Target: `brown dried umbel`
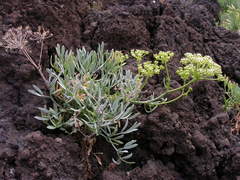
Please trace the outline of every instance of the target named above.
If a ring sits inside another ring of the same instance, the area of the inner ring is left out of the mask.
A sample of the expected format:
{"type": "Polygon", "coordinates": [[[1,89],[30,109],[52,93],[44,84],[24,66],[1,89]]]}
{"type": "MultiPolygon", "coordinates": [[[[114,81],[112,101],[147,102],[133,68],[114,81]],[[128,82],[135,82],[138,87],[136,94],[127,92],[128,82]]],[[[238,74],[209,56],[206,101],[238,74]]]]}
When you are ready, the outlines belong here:
{"type": "Polygon", "coordinates": [[[38,27],[38,31],[34,32],[33,32],[28,25],[24,29],[21,25],[20,27],[14,28],[9,29],[5,34],[2,39],[3,41],[1,45],[7,49],[17,49],[21,51],[26,57],[27,59],[34,67],[39,73],[41,77],[44,81],[45,84],[48,88],[49,84],[47,79],[45,76],[42,71],[42,63],[41,65],[43,50],[43,46],[44,40],[51,37],[52,35],[51,33],[40,26],[38,27]],[[41,48],[39,58],[38,60],[33,59],[30,55],[30,51],[29,44],[30,41],[36,41],[41,44],[41,48]]]}

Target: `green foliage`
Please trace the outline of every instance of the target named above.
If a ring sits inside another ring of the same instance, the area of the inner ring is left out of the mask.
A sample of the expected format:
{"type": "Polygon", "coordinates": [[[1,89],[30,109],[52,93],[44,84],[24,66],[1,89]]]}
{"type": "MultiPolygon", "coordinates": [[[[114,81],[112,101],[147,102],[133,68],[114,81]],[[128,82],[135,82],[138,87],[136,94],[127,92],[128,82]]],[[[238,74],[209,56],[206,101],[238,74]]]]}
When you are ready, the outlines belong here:
{"type": "MultiPolygon", "coordinates": [[[[92,146],[96,136],[102,136],[111,144],[117,155],[118,159],[113,161],[117,164],[121,162],[132,163],[128,161],[132,156],[131,150],[137,146],[136,140],[131,140],[127,142],[124,137],[138,130],[140,123],[136,122],[129,123],[131,119],[135,118],[137,114],[134,108],[134,104],[143,104],[147,112],[151,112],[160,105],[171,103],[189,94],[192,89],[191,85],[200,80],[224,81],[227,97],[225,100],[225,105],[226,109],[236,107],[239,109],[240,95],[240,88],[235,84],[222,75],[221,67],[213,61],[211,57],[188,53],[180,61],[183,67],[179,67],[176,72],[182,79],[182,84],[176,88],[171,88],[171,77],[169,73],[168,66],[174,54],[169,51],[165,52],[161,51],[157,54],[153,54],[154,60],[143,62],[143,58],[150,53],[144,50],[131,50],[132,57],[136,59],[138,70],[138,74],[134,76],[129,70],[122,70],[128,56],[119,51],[105,51],[101,44],[97,51],[93,51],[87,52],[84,48],[76,50],[76,53],[65,49],[65,47],[58,45],[56,49],[57,54],[51,64],[51,68],[47,70],[49,77],[47,79],[42,71],[41,60],[43,49],[43,41],[52,36],[49,32],[40,27],[38,32],[32,32],[28,27],[24,28],[20,27],[18,28],[11,28],[3,37],[4,42],[2,44],[5,48],[18,49],[27,57],[28,62],[34,66],[44,81],[49,94],[45,95],[39,87],[33,85],[33,90],[28,91],[36,96],[51,99],[51,106],[38,108],[41,112],[41,116],[35,116],[35,118],[42,121],[46,124],[48,129],[60,129],[68,133],[75,133],[79,132],[89,141],[88,144],[92,146]],[[149,79],[155,75],[159,75],[160,71],[164,78],[164,91],[158,96],[151,95],[147,100],[141,100],[141,92],[147,83],[149,79]],[[39,60],[33,59],[29,53],[28,41],[32,39],[39,41],[41,45],[39,60]],[[169,99],[168,95],[178,92],[176,97],[169,99]]],[[[92,150],[90,146],[87,153],[92,150]]]]}
{"type": "Polygon", "coordinates": [[[174,55],[174,53],[169,51],[165,52],[163,51],[159,51],[159,53],[158,54],[154,54],[155,61],[159,61],[162,65],[163,63],[162,67],[163,66],[166,72],[166,77],[164,78],[164,82],[166,89],[169,89],[170,87],[170,83],[171,79],[168,68],[168,63],[174,55]]]}
{"type": "Polygon", "coordinates": [[[240,88],[237,83],[230,81],[227,77],[223,77],[225,78],[224,84],[225,90],[226,95],[224,100],[225,110],[228,110],[233,109],[237,112],[234,117],[234,121],[233,121],[235,125],[232,127],[231,132],[237,135],[239,135],[240,131],[240,88]]]}
{"type": "Polygon", "coordinates": [[[222,26],[226,28],[227,29],[235,31],[238,31],[240,28],[240,8],[236,8],[236,7],[232,5],[230,6],[229,6],[225,13],[222,14],[221,17],[222,26]]]}
{"type": "Polygon", "coordinates": [[[39,107],[41,115],[34,118],[42,121],[47,124],[47,128],[52,129],[60,129],[68,133],[74,133],[79,132],[85,136],[89,137],[102,136],[111,144],[117,155],[118,159],[113,161],[117,163],[123,162],[130,163],[129,160],[132,156],[131,150],[137,146],[136,140],[124,141],[125,136],[138,130],[140,123],[136,122],[128,122],[137,115],[134,111],[134,104],[143,104],[147,112],[151,112],[160,105],[171,103],[189,94],[192,89],[191,85],[200,80],[210,80],[223,81],[221,67],[217,64],[208,56],[204,56],[197,54],[186,53],[184,57],[180,61],[183,66],[178,68],[176,72],[183,80],[183,84],[176,88],[171,88],[171,78],[169,74],[168,65],[174,55],[172,52],[165,52],[161,51],[157,54],[153,54],[153,61],[147,61],[143,62],[143,58],[150,52],[143,50],[132,50],[131,54],[136,60],[138,67],[138,74],[134,76],[129,70],[122,70],[128,56],[119,51],[105,51],[102,44],[98,49],[99,50],[87,52],[84,48],[76,50],[76,54],[64,48],[66,47],[58,45],[56,49],[57,54],[51,64],[51,69],[46,70],[49,74],[49,96],[44,95],[37,86],[33,86],[33,90],[28,91],[37,96],[51,99],[53,105],[50,107],[39,107]],[[158,75],[161,70],[165,76],[164,79],[165,91],[156,97],[153,95],[147,100],[142,101],[141,92],[150,78],[155,75],[158,75]],[[168,95],[177,92],[181,92],[174,98],[168,100],[168,95]]]}
{"type": "MultiPolygon", "coordinates": [[[[157,108],[160,105],[172,103],[182,97],[187,96],[192,89],[191,86],[194,83],[200,80],[206,80],[223,81],[224,79],[222,73],[221,66],[214,62],[211,57],[207,56],[203,56],[199,54],[186,53],[184,57],[180,60],[183,66],[178,68],[176,72],[183,80],[183,84],[176,88],[173,88],[170,86],[171,78],[168,72],[168,66],[167,64],[173,56],[173,53],[169,52],[164,52],[160,51],[159,53],[154,55],[155,59],[153,64],[157,67],[165,70],[165,91],[161,94],[156,97],[153,95],[147,100],[142,101],[137,100],[132,102],[136,104],[144,104],[145,109],[147,112],[151,112],[157,108]],[[176,92],[181,92],[179,95],[172,99],[168,99],[167,96],[176,92]],[[160,62],[160,64],[155,64],[156,62],[160,62]]],[[[149,68],[141,67],[140,65],[139,72],[140,76],[145,76],[145,80],[154,75],[154,71],[149,68]],[[146,72],[142,73],[143,72],[143,68],[146,72]]],[[[157,75],[160,72],[156,72],[157,75]]],[[[139,60],[136,61],[139,62],[139,60]]]]}
{"type": "Polygon", "coordinates": [[[240,88],[237,83],[230,81],[227,77],[223,77],[225,78],[224,84],[226,96],[224,100],[225,109],[228,110],[233,109],[237,109],[239,112],[240,108],[240,88]]]}
{"type": "Polygon", "coordinates": [[[218,0],[219,3],[221,8],[222,8],[223,11],[227,11],[230,5],[231,7],[232,5],[237,8],[239,8],[240,6],[240,1],[238,0],[218,0]]]}
{"type": "Polygon", "coordinates": [[[240,1],[238,0],[219,0],[220,5],[222,9],[222,14],[221,12],[220,18],[221,26],[225,27],[227,29],[235,31],[239,31],[240,27],[240,1]]]}
{"type": "MultiPolygon", "coordinates": [[[[102,136],[110,143],[115,150],[118,156],[118,160],[113,161],[120,164],[120,160],[126,162],[132,155],[129,151],[137,146],[135,139],[125,143],[123,142],[124,136],[136,131],[140,124],[136,122],[130,124],[129,120],[135,117],[134,109],[134,105],[127,100],[137,98],[140,92],[140,87],[138,78],[133,76],[130,71],[123,71],[122,67],[127,56],[118,51],[113,51],[109,52],[103,50],[103,46],[99,46],[97,52],[93,51],[87,52],[84,48],[76,50],[76,54],[71,51],[66,50],[64,46],[58,45],[56,49],[57,53],[52,63],[52,68],[47,70],[49,74],[49,94],[48,98],[52,99],[53,106],[40,108],[42,116],[35,119],[41,120],[47,124],[47,128],[52,129],[58,128],[70,133],[80,132],[86,136],[102,136]]],[[[35,91],[29,91],[36,95],[45,97],[39,88],[34,86],[35,91]]]]}

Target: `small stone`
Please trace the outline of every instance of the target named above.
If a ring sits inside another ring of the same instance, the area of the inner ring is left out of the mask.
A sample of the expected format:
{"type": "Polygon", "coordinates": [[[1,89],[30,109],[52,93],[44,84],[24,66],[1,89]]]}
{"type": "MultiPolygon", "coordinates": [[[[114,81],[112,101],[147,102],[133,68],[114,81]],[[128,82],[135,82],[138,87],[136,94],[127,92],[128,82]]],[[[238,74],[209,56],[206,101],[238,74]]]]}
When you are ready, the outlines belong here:
{"type": "Polygon", "coordinates": [[[63,142],[61,138],[55,138],[55,141],[58,143],[62,143],[63,142]]]}
{"type": "Polygon", "coordinates": [[[47,165],[45,163],[41,162],[39,162],[39,166],[40,170],[43,170],[47,168],[47,165]]]}
{"type": "Polygon", "coordinates": [[[42,141],[43,139],[43,137],[40,131],[35,131],[37,132],[33,132],[29,134],[26,136],[28,140],[29,139],[38,141],[42,141]]]}
{"type": "Polygon", "coordinates": [[[52,169],[48,168],[50,169],[47,169],[46,174],[47,177],[52,177],[53,171],[52,173],[52,169]]]}
{"type": "Polygon", "coordinates": [[[92,22],[90,25],[90,26],[95,27],[97,26],[97,22],[92,22]]]}
{"type": "Polygon", "coordinates": [[[170,156],[171,155],[175,152],[175,150],[174,146],[172,146],[170,147],[165,148],[162,150],[162,154],[170,156]]]}
{"type": "Polygon", "coordinates": [[[30,151],[27,149],[23,149],[25,150],[21,151],[19,157],[20,155],[20,158],[24,160],[24,159],[28,159],[30,155],[30,151]]]}

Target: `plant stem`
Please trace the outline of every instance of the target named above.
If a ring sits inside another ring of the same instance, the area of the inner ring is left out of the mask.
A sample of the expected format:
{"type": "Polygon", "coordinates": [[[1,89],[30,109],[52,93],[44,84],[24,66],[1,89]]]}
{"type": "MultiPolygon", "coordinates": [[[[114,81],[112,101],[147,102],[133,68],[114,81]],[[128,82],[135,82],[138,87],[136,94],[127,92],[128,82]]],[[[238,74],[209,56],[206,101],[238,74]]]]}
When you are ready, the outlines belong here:
{"type": "Polygon", "coordinates": [[[31,64],[37,69],[38,69],[38,67],[34,61],[28,53],[26,49],[24,48],[22,49],[21,49],[24,55],[27,57],[28,61],[30,61],[31,64]]]}
{"type": "Polygon", "coordinates": [[[149,79],[147,76],[144,80],[142,86],[141,84],[141,89],[143,89],[146,85],[149,79]]]}
{"type": "Polygon", "coordinates": [[[36,65],[36,64],[25,48],[21,49],[23,53],[27,58],[30,63],[36,68],[39,73],[41,77],[44,81],[46,87],[49,88],[49,84],[47,80],[42,71],[41,65],[36,65]]]}
{"type": "Polygon", "coordinates": [[[43,51],[43,47],[44,43],[43,45],[43,40],[41,40],[41,47],[39,61],[38,66],[40,67],[41,66],[42,58],[43,51]]]}
{"type": "Polygon", "coordinates": [[[170,77],[167,65],[166,61],[164,65],[165,65],[166,74],[167,76],[166,81],[166,85],[167,91],[170,87],[170,77]]]}
{"type": "Polygon", "coordinates": [[[184,93],[183,91],[182,94],[173,99],[172,99],[168,101],[161,102],[158,104],[156,105],[162,105],[171,103],[185,96],[189,93],[190,90],[188,90],[188,91],[184,93]]]}
{"type": "Polygon", "coordinates": [[[189,86],[193,83],[196,82],[196,79],[193,79],[191,80],[187,83],[182,86],[179,87],[174,89],[169,90],[157,97],[156,98],[144,101],[131,101],[132,103],[139,104],[146,104],[154,102],[162,98],[166,95],[170,93],[172,93],[183,89],[189,86]]]}

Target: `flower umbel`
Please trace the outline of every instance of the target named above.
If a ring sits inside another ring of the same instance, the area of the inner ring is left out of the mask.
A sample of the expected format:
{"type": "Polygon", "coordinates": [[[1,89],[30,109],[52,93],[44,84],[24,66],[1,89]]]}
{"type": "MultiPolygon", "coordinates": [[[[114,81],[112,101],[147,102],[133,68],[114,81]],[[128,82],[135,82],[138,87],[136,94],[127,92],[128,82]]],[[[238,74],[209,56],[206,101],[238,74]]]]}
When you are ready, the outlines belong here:
{"type": "Polygon", "coordinates": [[[170,59],[174,56],[174,53],[170,51],[165,52],[163,51],[159,51],[159,53],[158,54],[154,54],[154,56],[155,60],[159,61],[163,64],[168,63],[170,59]]]}
{"type": "Polygon", "coordinates": [[[37,40],[35,41],[40,42],[51,37],[52,37],[53,34],[49,32],[51,31],[47,30],[42,26],[38,26],[38,31],[32,33],[31,40],[37,40]]]}
{"type": "Polygon", "coordinates": [[[24,55],[27,59],[34,67],[39,73],[42,79],[44,80],[46,87],[48,87],[48,81],[46,77],[44,75],[42,71],[41,61],[42,57],[43,49],[43,43],[44,39],[51,37],[52,35],[42,27],[39,26],[38,30],[40,31],[36,32],[32,32],[32,31],[29,26],[27,26],[24,28],[21,26],[17,28],[13,28],[9,29],[3,37],[3,46],[7,49],[19,49],[24,55]],[[30,49],[28,48],[28,44],[30,40],[35,40],[41,42],[41,46],[40,55],[37,64],[37,61],[31,57],[30,53],[30,49]]]}
{"type": "Polygon", "coordinates": [[[4,38],[2,38],[4,42],[3,43],[4,47],[8,49],[22,49],[27,48],[27,45],[29,41],[29,39],[32,34],[32,32],[28,25],[24,28],[21,26],[17,28],[13,28],[9,29],[3,37],[4,38]]]}
{"type": "Polygon", "coordinates": [[[160,71],[164,69],[165,68],[161,65],[156,64],[155,62],[153,63],[149,61],[145,62],[143,64],[139,64],[138,67],[139,74],[143,76],[148,77],[148,78],[160,73],[160,71]]]}
{"type": "Polygon", "coordinates": [[[131,55],[136,59],[138,63],[140,63],[145,55],[149,54],[149,52],[145,50],[140,50],[136,49],[138,50],[131,50],[131,55]]]}
{"type": "Polygon", "coordinates": [[[187,80],[192,79],[200,80],[212,78],[220,78],[222,77],[222,73],[221,66],[214,62],[213,59],[209,56],[203,56],[200,54],[185,53],[185,57],[180,60],[180,61],[184,66],[185,67],[180,67],[176,72],[183,80],[187,80]]]}
{"type": "Polygon", "coordinates": [[[124,54],[120,51],[114,51],[113,54],[114,57],[113,58],[118,62],[121,64],[123,63],[129,58],[127,54],[124,54]]]}

